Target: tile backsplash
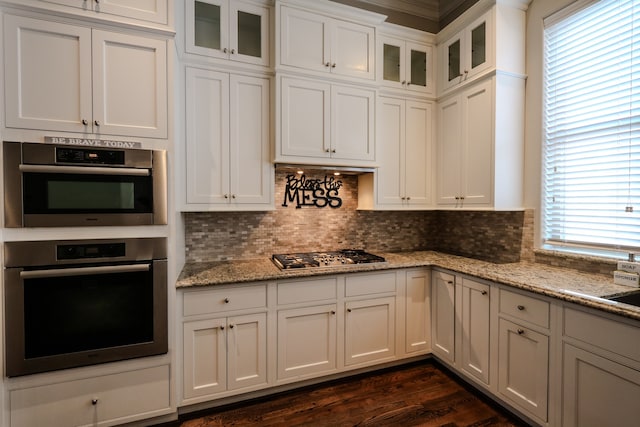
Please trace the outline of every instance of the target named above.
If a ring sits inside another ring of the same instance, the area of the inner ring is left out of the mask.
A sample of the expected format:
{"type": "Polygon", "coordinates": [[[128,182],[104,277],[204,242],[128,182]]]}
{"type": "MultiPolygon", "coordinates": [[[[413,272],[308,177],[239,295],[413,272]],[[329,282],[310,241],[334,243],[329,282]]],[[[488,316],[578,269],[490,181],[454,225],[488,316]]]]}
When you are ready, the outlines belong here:
{"type": "MultiPolygon", "coordinates": [[[[342,182],[337,196],[343,201],[340,208],[305,206],[296,209],[296,203],[289,198],[285,199],[286,178],[291,172],[278,171],[276,175],[275,210],[258,212],[204,212],[184,213],[186,232],[186,262],[192,262],[248,259],[269,256],[273,253],[362,248],[370,251],[391,252],[415,250],[434,250],[497,262],[514,262],[521,260],[525,212],[411,211],[357,211],[357,177],[346,175],[338,177],[342,182]]],[[[325,180],[324,172],[312,171],[306,173],[309,179],[325,180]]]]}

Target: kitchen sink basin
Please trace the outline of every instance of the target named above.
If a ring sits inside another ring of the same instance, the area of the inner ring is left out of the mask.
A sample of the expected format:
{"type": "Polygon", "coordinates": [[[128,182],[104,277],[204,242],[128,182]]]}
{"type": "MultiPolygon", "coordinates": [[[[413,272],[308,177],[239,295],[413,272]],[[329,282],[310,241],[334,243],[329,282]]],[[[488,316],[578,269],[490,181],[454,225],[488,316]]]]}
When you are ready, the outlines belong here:
{"type": "Polygon", "coordinates": [[[607,297],[606,299],[613,301],[619,302],[636,306],[640,306],[640,291],[636,291],[631,293],[623,295],[612,297],[607,297]]]}

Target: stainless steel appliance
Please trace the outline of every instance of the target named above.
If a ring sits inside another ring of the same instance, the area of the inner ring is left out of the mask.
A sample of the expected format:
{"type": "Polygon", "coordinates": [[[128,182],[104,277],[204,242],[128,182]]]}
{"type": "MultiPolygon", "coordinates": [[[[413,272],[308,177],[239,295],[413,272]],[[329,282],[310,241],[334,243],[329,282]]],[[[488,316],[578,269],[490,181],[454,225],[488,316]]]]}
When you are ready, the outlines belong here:
{"type": "Polygon", "coordinates": [[[6,242],[4,246],[5,271],[4,278],[6,376],[16,376],[166,353],[168,344],[167,319],[167,281],[166,238],[140,238],[99,240],[6,242]]]}
{"type": "Polygon", "coordinates": [[[98,148],[55,144],[4,142],[5,222],[5,227],[47,227],[70,226],[137,225],[167,224],[167,201],[166,152],[158,150],[143,150],[119,148],[98,148]]]}
{"type": "Polygon", "coordinates": [[[279,268],[284,269],[324,267],[357,264],[385,262],[385,258],[357,249],[345,249],[337,251],[298,253],[278,254],[272,255],[272,260],[279,268]]]}

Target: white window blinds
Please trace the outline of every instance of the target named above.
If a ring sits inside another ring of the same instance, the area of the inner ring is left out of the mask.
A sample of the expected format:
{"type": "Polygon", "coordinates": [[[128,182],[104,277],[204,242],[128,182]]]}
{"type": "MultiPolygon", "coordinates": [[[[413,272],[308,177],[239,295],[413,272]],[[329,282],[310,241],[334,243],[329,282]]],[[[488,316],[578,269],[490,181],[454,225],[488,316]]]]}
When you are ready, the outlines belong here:
{"type": "Polygon", "coordinates": [[[542,202],[543,206],[543,239],[545,244],[554,247],[578,247],[610,250],[637,251],[640,247],[640,2],[636,0],[602,0],[595,2],[582,2],[582,8],[561,18],[553,17],[545,22],[545,129],[542,202]]]}

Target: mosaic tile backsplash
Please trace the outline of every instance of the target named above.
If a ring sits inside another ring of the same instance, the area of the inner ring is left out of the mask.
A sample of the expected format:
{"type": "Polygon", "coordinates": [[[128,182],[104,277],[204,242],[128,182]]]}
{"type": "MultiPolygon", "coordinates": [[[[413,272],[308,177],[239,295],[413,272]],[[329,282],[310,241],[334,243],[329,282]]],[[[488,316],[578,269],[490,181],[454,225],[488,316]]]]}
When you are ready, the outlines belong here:
{"type": "MultiPolygon", "coordinates": [[[[287,206],[282,206],[285,199],[286,176],[290,173],[278,171],[276,175],[275,210],[262,212],[205,212],[185,213],[186,241],[186,262],[195,262],[248,259],[269,256],[274,253],[331,250],[343,248],[361,248],[369,251],[391,252],[417,250],[433,250],[496,262],[515,262],[521,260],[525,212],[407,211],[357,211],[357,177],[344,175],[338,178],[343,182],[338,194],[342,201],[341,208],[306,206],[297,209],[294,202],[287,200],[287,206]]],[[[324,179],[324,173],[314,171],[307,174],[310,179],[324,179]]]]}

